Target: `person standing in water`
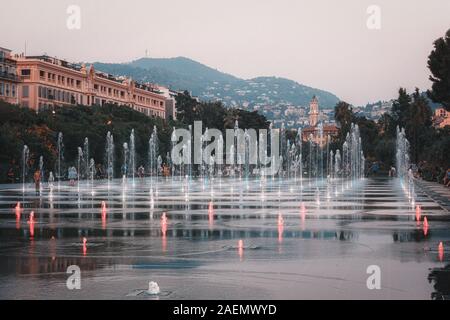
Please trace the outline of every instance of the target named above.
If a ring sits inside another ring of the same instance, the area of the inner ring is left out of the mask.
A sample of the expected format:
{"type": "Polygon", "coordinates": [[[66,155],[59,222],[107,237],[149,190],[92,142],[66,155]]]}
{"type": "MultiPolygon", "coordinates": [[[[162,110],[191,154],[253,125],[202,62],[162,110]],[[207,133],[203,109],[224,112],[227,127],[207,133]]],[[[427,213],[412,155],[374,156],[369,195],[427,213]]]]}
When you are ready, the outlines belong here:
{"type": "Polygon", "coordinates": [[[36,195],[40,195],[40,190],[41,178],[41,174],[40,170],[36,170],[34,174],[34,178],[36,193],[36,195]]]}

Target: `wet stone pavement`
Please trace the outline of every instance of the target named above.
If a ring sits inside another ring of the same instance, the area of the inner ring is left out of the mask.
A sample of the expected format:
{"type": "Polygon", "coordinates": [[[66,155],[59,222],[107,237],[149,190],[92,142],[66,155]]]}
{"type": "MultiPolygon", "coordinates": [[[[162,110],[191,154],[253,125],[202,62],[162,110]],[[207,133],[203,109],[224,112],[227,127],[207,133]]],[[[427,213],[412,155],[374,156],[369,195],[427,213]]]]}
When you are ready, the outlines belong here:
{"type": "Polygon", "coordinates": [[[89,183],[81,182],[79,188],[62,183],[51,190],[45,183],[41,196],[36,196],[30,184],[23,193],[22,186],[0,185],[0,299],[312,299],[448,299],[450,295],[450,260],[447,251],[450,246],[450,213],[418,188],[412,198],[397,179],[367,179],[356,181],[300,181],[293,179],[244,180],[223,178],[210,181],[137,180],[123,185],[122,181],[89,183]],[[66,271],[73,264],[81,269],[81,290],[69,290],[65,284],[69,276],[66,271]],[[368,266],[379,266],[381,288],[370,290],[367,285],[368,266]],[[157,282],[161,291],[158,295],[146,294],[149,281],[157,282]],[[421,207],[420,221],[416,221],[416,205],[421,207]],[[15,209],[18,201],[21,209],[15,209]]]}

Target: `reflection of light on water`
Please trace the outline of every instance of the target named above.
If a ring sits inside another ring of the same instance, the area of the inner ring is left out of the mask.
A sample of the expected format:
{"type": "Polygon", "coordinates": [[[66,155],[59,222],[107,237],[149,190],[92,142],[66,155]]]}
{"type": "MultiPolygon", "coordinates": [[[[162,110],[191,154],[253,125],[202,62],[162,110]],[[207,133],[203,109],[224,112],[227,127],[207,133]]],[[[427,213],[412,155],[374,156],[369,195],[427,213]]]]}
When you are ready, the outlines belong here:
{"type": "Polygon", "coordinates": [[[34,216],[34,212],[33,210],[30,214],[28,223],[29,225],[30,236],[33,238],[34,236],[34,231],[35,223],[34,216]]]}
{"type": "Polygon", "coordinates": [[[423,226],[424,228],[428,229],[429,227],[428,221],[426,216],[424,217],[423,226]]]}
{"type": "Polygon", "coordinates": [[[213,204],[212,200],[209,204],[208,213],[209,226],[212,227],[214,223],[214,211],[213,204]]]}
{"type": "Polygon", "coordinates": [[[418,205],[416,207],[416,213],[415,218],[417,222],[418,225],[421,219],[421,207],[422,206],[418,205]]]}
{"type": "Polygon", "coordinates": [[[283,217],[281,213],[279,213],[278,218],[278,242],[281,244],[283,240],[284,225],[284,221],[283,217]]]}
{"type": "Polygon", "coordinates": [[[438,246],[438,255],[439,261],[441,261],[442,262],[444,258],[444,247],[442,242],[440,242],[438,246]]]}
{"type": "Polygon", "coordinates": [[[165,236],[167,231],[167,228],[168,220],[166,216],[166,213],[164,212],[161,218],[161,227],[162,235],[165,236]]]}
{"type": "Polygon", "coordinates": [[[423,224],[425,225],[423,225],[423,230],[424,236],[427,236],[428,230],[428,225],[423,224]]]}
{"type": "Polygon", "coordinates": [[[161,217],[161,223],[162,241],[162,251],[164,252],[166,251],[167,241],[166,237],[168,220],[165,212],[164,212],[161,217]]]}
{"type": "Polygon", "coordinates": [[[84,257],[85,255],[86,257],[87,251],[87,241],[86,237],[83,237],[82,241],[83,245],[82,248],[84,257]]]}
{"type": "Polygon", "coordinates": [[[301,203],[300,213],[301,217],[301,220],[302,230],[306,229],[305,228],[305,224],[306,212],[306,208],[304,203],[301,203]]]}
{"type": "Polygon", "coordinates": [[[106,219],[107,212],[107,208],[106,203],[105,201],[102,201],[101,206],[101,213],[102,219],[106,219]]]}
{"type": "Polygon", "coordinates": [[[238,241],[238,254],[241,262],[243,259],[243,252],[244,248],[243,241],[242,239],[238,241]]]}
{"type": "Polygon", "coordinates": [[[20,202],[18,202],[15,208],[16,224],[16,229],[20,229],[20,223],[21,213],[21,209],[20,205],[21,206],[20,202]]]}

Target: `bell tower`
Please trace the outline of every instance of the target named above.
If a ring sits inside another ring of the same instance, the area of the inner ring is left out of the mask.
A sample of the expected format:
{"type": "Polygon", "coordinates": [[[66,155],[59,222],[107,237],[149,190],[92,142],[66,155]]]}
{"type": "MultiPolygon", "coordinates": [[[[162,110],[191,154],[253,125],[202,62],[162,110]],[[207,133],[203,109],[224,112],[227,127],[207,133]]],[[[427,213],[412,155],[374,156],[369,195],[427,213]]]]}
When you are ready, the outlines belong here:
{"type": "Polygon", "coordinates": [[[309,118],[310,126],[314,127],[318,124],[319,116],[319,105],[316,96],[313,96],[313,97],[310,103],[310,107],[309,118]]]}

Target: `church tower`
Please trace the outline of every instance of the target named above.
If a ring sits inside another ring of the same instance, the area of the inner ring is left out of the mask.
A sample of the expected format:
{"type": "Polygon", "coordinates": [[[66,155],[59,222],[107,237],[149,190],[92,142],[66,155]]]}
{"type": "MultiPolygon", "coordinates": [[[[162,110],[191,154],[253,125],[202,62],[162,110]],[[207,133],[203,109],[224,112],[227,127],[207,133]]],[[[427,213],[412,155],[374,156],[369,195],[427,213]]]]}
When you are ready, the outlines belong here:
{"type": "Polygon", "coordinates": [[[313,97],[310,103],[310,107],[309,118],[310,126],[314,126],[313,127],[317,126],[319,119],[319,105],[316,96],[313,96],[313,97]]]}

